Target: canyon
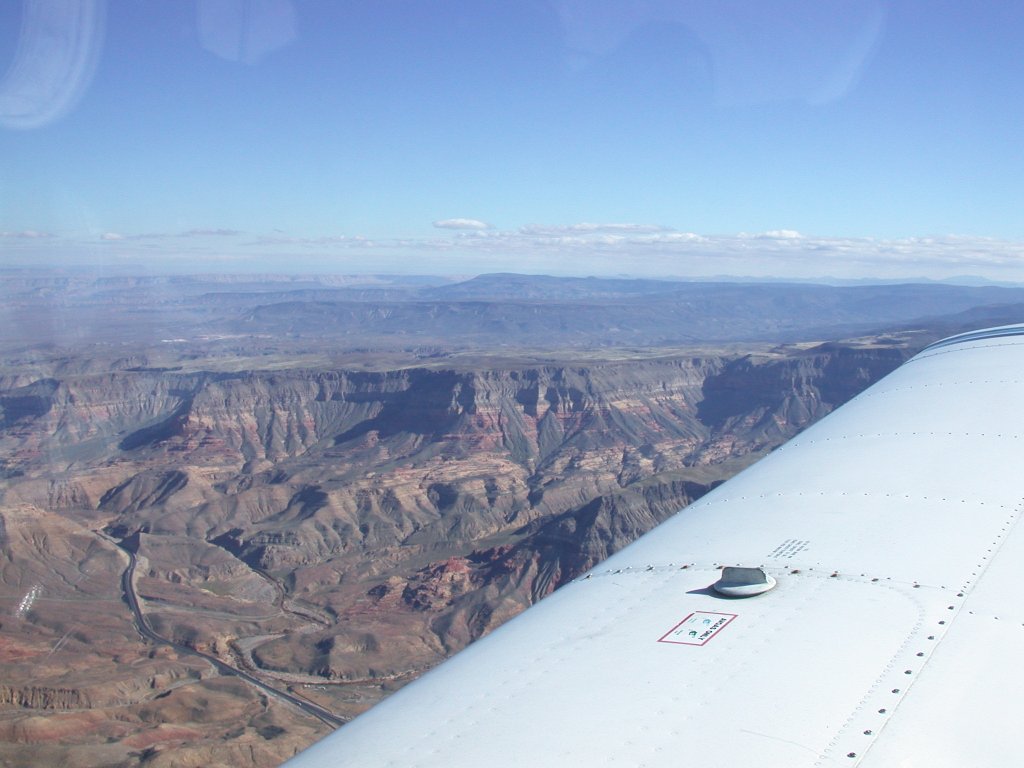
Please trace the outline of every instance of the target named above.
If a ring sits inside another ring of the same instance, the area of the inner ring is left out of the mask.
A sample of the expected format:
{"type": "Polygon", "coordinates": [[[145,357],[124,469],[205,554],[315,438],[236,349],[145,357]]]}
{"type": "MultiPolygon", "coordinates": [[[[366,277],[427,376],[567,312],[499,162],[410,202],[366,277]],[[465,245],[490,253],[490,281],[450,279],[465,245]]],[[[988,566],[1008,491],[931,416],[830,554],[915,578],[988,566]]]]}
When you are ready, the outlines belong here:
{"type": "MultiPolygon", "coordinates": [[[[874,328],[854,336],[816,334],[821,319],[798,301],[784,323],[797,340],[765,341],[758,332],[721,331],[716,341],[681,343],[673,330],[654,344],[621,343],[574,314],[586,343],[567,344],[572,325],[546,338],[534,328],[487,330],[491,310],[462,330],[441,328],[447,344],[380,343],[387,329],[341,342],[337,311],[316,304],[324,291],[357,290],[323,285],[267,313],[267,286],[246,295],[230,280],[215,294],[166,291],[152,311],[179,316],[179,335],[153,340],[168,329],[125,324],[124,307],[138,313],[137,283],[106,293],[27,283],[19,276],[10,292],[20,308],[113,306],[110,314],[82,325],[73,339],[4,340],[0,382],[0,761],[7,765],[275,765],[604,559],[861,391],[943,332],[1016,310],[1010,303],[953,307],[969,316],[897,323],[889,307],[874,328]],[[510,342],[500,349],[480,340],[492,332],[510,342]],[[323,328],[309,321],[309,312],[332,318],[323,328]],[[301,316],[305,334],[287,330],[301,316]]],[[[536,317],[550,317],[547,280],[533,280],[515,288],[519,310],[533,301],[536,317]]],[[[393,286],[411,312],[422,312],[425,287],[393,286]]],[[[666,285],[631,286],[612,281],[601,290],[663,292],[666,285]]],[[[598,285],[562,284],[591,304],[598,285]]],[[[661,304],[653,299],[642,328],[656,325],[661,304]]],[[[455,283],[445,300],[480,288],[455,283]]]]}

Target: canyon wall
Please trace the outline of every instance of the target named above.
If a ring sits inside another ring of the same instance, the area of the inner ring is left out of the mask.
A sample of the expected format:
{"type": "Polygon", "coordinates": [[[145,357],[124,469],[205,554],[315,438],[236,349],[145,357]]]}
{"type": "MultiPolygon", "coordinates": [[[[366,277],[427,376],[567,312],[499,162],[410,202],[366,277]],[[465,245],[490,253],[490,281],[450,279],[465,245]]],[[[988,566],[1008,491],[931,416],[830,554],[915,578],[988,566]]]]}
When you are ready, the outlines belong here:
{"type": "MultiPolygon", "coordinates": [[[[908,353],[897,347],[828,345],[754,355],[669,356],[573,365],[497,365],[486,368],[413,368],[380,372],[298,369],[189,373],[136,366],[96,373],[85,369],[6,378],[0,388],[0,444],[3,510],[23,510],[1,542],[9,551],[0,586],[15,612],[30,586],[44,596],[12,626],[41,647],[88,656],[116,636],[121,660],[98,682],[89,680],[84,665],[40,675],[39,658],[26,650],[5,681],[0,710],[77,710],[76,702],[102,701],[129,710],[140,729],[139,708],[161,707],[160,686],[210,686],[204,671],[167,649],[143,664],[146,646],[130,638],[131,615],[117,599],[126,558],[101,537],[119,541],[138,558],[135,586],[156,633],[295,690],[349,717],[583,572],[837,406],[900,363],[908,353]],[[44,617],[47,600],[64,601],[63,621],[44,617]],[[94,600],[104,600],[104,623],[90,620],[94,600]]],[[[268,765],[302,744],[277,740],[265,752],[268,765]]],[[[255,724],[226,743],[266,738],[255,724]]],[[[109,724],[91,729],[108,740],[122,731],[109,724]]],[[[0,722],[25,739],[20,719],[0,722]]],[[[285,725],[303,740],[318,732],[285,725]]]]}

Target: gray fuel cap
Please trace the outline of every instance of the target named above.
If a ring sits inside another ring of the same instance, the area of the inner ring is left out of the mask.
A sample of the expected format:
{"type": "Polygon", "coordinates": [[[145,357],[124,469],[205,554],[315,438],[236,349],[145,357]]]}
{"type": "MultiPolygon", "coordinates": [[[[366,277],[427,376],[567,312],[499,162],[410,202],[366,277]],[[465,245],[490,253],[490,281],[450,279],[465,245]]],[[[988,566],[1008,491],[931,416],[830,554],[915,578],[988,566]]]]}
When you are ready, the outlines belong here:
{"type": "Polygon", "coordinates": [[[738,567],[729,566],[723,568],[721,577],[713,586],[715,591],[725,596],[732,597],[747,597],[757,595],[768,591],[776,585],[776,581],[772,576],[768,575],[760,568],[738,567]]]}

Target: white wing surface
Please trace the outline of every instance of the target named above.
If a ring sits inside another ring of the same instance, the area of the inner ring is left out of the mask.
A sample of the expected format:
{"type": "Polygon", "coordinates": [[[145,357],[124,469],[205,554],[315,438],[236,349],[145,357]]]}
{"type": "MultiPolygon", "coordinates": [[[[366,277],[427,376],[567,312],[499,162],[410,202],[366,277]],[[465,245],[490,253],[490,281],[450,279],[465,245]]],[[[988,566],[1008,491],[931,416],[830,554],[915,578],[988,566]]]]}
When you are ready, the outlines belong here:
{"type": "Polygon", "coordinates": [[[1024,532],[1019,525],[1024,487],[1024,325],[957,336],[934,345],[825,419],[616,555],[287,763],[294,768],[346,766],[759,766],[1006,766],[1022,764],[1017,710],[1024,701],[1024,532]],[[722,565],[759,567],[778,584],[754,598],[725,598],[708,588],[719,579],[722,565]]]}

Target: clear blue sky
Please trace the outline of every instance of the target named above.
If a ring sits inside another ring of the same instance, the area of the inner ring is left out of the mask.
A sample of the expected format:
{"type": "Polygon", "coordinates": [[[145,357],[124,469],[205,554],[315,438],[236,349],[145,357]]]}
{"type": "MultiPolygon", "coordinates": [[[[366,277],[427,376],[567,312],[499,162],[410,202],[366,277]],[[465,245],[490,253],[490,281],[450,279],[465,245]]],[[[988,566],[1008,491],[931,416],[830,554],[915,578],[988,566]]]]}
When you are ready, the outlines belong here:
{"type": "Polygon", "coordinates": [[[617,2],[566,0],[499,2],[304,2],[300,0],[119,0],[108,5],[66,0],[60,19],[36,19],[16,2],[0,5],[0,68],[12,64],[0,89],[0,258],[4,265],[84,265],[140,271],[482,272],[504,270],[581,274],[944,277],[969,274],[1024,281],[1024,3],[927,1],[617,2]],[[64,57],[32,54],[47,33],[67,50],[64,57]]]}

